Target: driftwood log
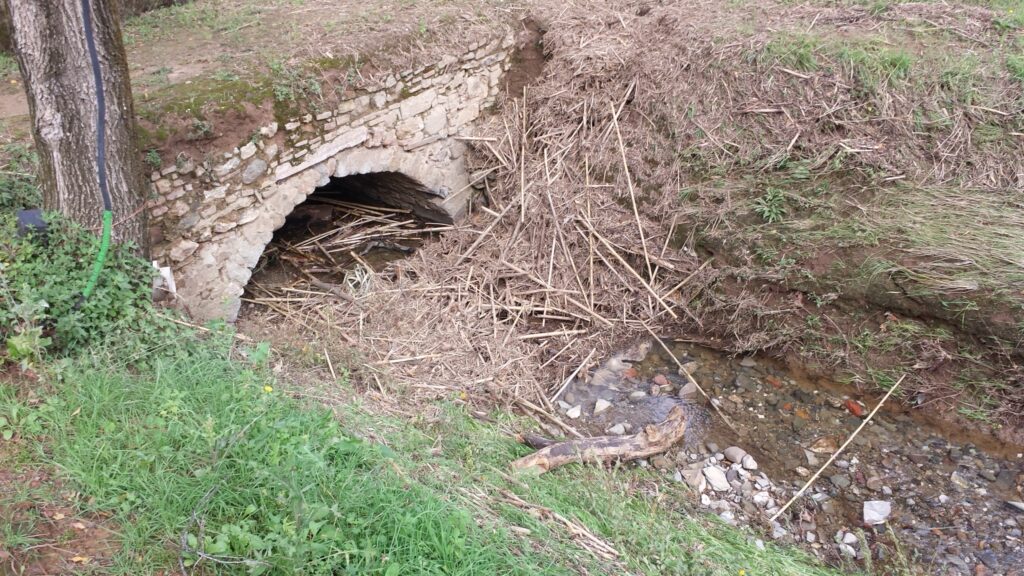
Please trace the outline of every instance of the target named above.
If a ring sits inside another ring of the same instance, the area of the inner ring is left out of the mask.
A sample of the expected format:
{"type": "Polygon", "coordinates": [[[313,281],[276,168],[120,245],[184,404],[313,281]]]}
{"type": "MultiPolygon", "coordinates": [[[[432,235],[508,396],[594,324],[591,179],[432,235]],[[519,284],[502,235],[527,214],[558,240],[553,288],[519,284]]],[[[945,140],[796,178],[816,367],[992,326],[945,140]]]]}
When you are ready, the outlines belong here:
{"type": "Polygon", "coordinates": [[[576,462],[602,463],[614,460],[629,461],[654,455],[664,452],[683,437],[686,429],[686,415],[681,407],[677,406],[672,408],[665,420],[657,424],[646,426],[642,432],[628,436],[604,436],[572,440],[553,444],[511,463],[515,470],[535,470],[542,473],[566,464],[576,462]]]}

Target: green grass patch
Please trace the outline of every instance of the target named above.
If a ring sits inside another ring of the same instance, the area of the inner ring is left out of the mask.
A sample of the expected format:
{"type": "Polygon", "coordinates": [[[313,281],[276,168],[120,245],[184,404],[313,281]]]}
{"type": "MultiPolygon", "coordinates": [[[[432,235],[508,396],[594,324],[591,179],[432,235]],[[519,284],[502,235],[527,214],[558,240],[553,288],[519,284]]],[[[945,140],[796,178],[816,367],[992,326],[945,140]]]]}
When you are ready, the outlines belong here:
{"type": "Polygon", "coordinates": [[[395,465],[403,457],[380,445],[365,442],[343,431],[330,411],[302,407],[277,391],[260,367],[229,362],[224,340],[192,341],[188,355],[159,358],[142,374],[132,375],[115,355],[101,354],[66,370],[56,393],[43,407],[49,439],[48,460],[89,499],[82,505],[89,511],[113,513],[121,528],[123,551],[115,560],[114,573],[148,573],[174,563],[184,534],[186,564],[200,561],[195,551],[238,563],[219,567],[223,572],[258,574],[565,574],[568,569],[554,567],[552,559],[533,554],[506,531],[482,521],[395,465]]]}
{"type": "Polygon", "coordinates": [[[801,35],[781,35],[774,38],[766,45],[758,56],[758,61],[763,65],[778,65],[785,68],[807,72],[817,69],[818,65],[817,51],[821,45],[819,40],[813,36],[801,35]]]}

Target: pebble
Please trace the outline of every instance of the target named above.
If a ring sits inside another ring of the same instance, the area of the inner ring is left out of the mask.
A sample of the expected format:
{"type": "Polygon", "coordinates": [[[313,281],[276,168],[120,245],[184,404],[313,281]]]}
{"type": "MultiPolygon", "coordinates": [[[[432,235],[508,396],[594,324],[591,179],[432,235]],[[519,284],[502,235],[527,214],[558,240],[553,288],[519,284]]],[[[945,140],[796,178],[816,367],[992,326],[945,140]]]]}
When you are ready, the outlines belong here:
{"type": "Polygon", "coordinates": [[[612,406],[611,402],[604,399],[598,399],[595,404],[593,415],[598,415],[605,411],[612,406]]]}
{"type": "Polygon", "coordinates": [[[842,543],[849,545],[854,545],[858,543],[859,539],[857,535],[851,532],[846,532],[842,538],[842,543]]]}
{"type": "Polygon", "coordinates": [[[855,557],[857,553],[855,549],[851,546],[845,543],[838,545],[840,552],[844,555],[848,557],[855,557]]]}
{"type": "Polygon", "coordinates": [[[632,400],[636,400],[644,398],[649,394],[641,390],[630,392],[629,397],[632,400]]]}
{"type": "Polygon", "coordinates": [[[769,493],[765,491],[762,491],[753,493],[752,501],[757,505],[762,507],[766,507],[769,503],[771,501],[771,497],[769,493]]]}
{"type": "Polygon", "coordinates": [[[851,480],[849,476],[845,474],[837,474],[830,477],[830,480],[833,485],[840,489],[848,488],[851,484],[851,480]]]}
{"type": "Polygon", "coordinates": [[[751,356],[747,356],[742,359],[739,364],[743,367],[751,368],[757,366],[757,362],[755,358],[751,356]]]}
{"type": "Polygon", "coordinates": [[[681,472],[682,479],[694,490],[698,493],[703,493],[707,486],[707,481],[701,469],[686,469],[681,472]]]}
{"type": "Polygon", "coordinates": [[[697,386],[691,382],[687,382],[679,391],[678,396],[681,398],[686,398],[696,396],[698,392],[697,386]]]}
{"type": "Polygon", "coordinates": [[[755,459],[747,453],[741,460],[741,464],[744,469],[749,470],[758,470],[758,465],[755,459]]]}
{"type": "Polygon", "coordinates": [[[888,501],[866,501],[863,505],[863,520],[866,525],[875,525],[885,523],[891,514],[892,510],[892,504],[888,501]]]}
{"type": "Polygon", "coordinates": [[[979,475],[986,480],[990,482],[995,482],[997,479],[997,474],[993,471],[989,469],[982,469],[979,471],[979,475]]]}
{"type": "Polygon", "coordinates": [[[657,374],[652,378],[652,382],[658,386],[669,387],[670,383],[666,377],[662,374],[657,374]]]}
{"type": "Polygon", "coordinates": [[[663,455],[657,455],[651,458],[651,464],[657,469],[661,470],[665,470],[670,469],[672,465],[668,458],[663,455]]]}
{"type": "Polygon", "coordinates": [[[724,456],[732,462],[740,463],[745,456],[747,456],[747,452],[741,448],[735,446],[731,446],[724,451],[724,456]]]}
{"type": "Polygon", "coordinates": [[[806,468],[801,466],[797,466],[794,471],[801,477],[807,477],[810,475],[810,471],[806,468]]]}
{"type": "Polygon", "coordinates": [[[709,441],[705,443],[705,447],[707,448],[708,452],[713,454],[719,452],[720,450],[719,446],[716,443],[709,441]]]}
{"type": "Polygon", "coordinates": [[[608,429],[608,433],[615,435],[624,435],[626,431],[624,424],[619,423],[608,429]]]}
{"type": "Polygon", "coordinates": [[[571,419],[577,419],[581,416],[582,412],[582,405],[577,405],[572,407],[566,412],[566,416],[571,419]]]}
{"type": "Polygon", "coordinates": [[[707,480],[712,489],[719,492],[722,492],[730,490],[730,485],[723,470],[716,466],[710,466],[703,469],[703,474],[707,480]]]}

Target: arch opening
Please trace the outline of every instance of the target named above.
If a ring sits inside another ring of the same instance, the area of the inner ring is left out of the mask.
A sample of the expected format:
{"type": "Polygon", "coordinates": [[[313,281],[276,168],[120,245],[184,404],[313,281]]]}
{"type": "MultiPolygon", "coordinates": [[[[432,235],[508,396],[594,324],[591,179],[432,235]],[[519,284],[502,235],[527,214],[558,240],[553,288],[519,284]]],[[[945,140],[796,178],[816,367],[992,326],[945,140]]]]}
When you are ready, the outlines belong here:
{"type": "Polygon", "coordinates": [[[409,256],[452,222],[451,216],[436,206],[434,200],[437,196],[415,179],[400,172],[372,172],[331,178],[312,192],[290,212],[263,251],[244,290],[239,316],[243,319],[262,312],[281,314],[316,297],[334,296],[343,299],[355,298],[372,281],[369,272],[386,272],[392,262],[409,256]]]}

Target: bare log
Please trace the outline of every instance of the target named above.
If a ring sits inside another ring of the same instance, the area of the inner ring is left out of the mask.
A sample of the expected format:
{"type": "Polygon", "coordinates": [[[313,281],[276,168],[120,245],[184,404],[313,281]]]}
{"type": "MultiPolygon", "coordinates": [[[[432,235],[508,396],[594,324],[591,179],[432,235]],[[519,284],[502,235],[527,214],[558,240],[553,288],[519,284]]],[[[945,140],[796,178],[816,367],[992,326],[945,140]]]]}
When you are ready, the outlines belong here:
{"type": "Polygon", "coordinates": [[[539,450],[512,463],[513,469],[524,470],[532,469],[542,473],[566,464],[575,462],[601,463],[614,460],[628,461],[655,455],[666,451],[683,437],[686,429],[686,415],[681,407],[677,406],[672,408],[665,420],[655,425],[649,425],[640,433],[628,436],[604,436],[579,439],[558,443],[539,450]]]}

